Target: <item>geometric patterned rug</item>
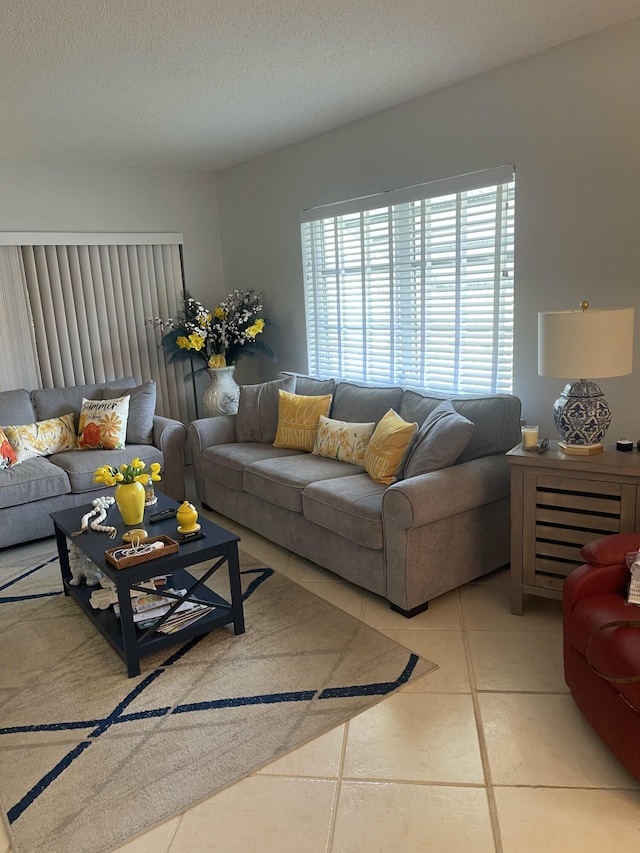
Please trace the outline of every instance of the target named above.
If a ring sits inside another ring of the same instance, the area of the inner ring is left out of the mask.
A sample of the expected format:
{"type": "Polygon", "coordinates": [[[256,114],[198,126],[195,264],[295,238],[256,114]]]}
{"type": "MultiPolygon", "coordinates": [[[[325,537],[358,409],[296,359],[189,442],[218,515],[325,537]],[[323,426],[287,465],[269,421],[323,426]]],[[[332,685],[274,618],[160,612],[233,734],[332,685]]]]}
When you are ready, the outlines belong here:
{"type": "MultiPolygon", "coordinates": [[[[246,633],[236,637],[229,626],[142,659],[140,676],[127,678],[125,665],[72,600],[61,593],[60,569],[55,549],[42,553],[35,563],[26,548],[17,549],[13,566],[6,550],[0,562],[0,804],[15,853],[106,853],[367,709],[397,689],[437,668],[387,637],[241,552],[246,633]]],[[[223,595],[229,592],[214,578],[207,583],[223,595]]]]}

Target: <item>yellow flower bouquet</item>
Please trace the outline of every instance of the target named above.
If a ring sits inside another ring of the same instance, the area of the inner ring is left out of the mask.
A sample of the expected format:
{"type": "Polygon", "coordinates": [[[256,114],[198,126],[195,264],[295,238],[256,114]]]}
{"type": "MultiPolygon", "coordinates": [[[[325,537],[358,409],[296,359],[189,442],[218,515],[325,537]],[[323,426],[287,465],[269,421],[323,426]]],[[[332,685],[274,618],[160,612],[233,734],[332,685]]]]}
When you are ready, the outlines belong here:
{"type": "Polygon", "coordinates": [[[102,483],[106,486],[113,486],[121,484],[129,484],[138,482],[145,486],[149,481],[156,482],[161,480],[160,471],[161,465],[156,462],[150,464],[150,471],[145,470],[147,465],[138,458],[134,458],[130,464],[122,464],[119,469],[111,466],[105,465],[97,469],[94,474],[94,482],[98,483],[102,483]]]}

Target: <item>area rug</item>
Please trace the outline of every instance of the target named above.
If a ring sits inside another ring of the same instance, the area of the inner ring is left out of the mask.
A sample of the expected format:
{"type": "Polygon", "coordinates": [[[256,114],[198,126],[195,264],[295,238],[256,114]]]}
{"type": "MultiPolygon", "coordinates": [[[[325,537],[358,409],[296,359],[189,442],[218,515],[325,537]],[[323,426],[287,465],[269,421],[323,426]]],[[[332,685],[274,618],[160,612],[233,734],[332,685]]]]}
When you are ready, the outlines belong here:
{"type": "MultiPolygon", "coordinates": [[[[14,567],[7,568],[8,550],[0,561],[0,798],[15,853],[105,853],[360,713],[406,683],[434,669],[434,665],[243,553],[241,559],[247,633],[236,637],[228,627],[143,659],[141,676],[127,679],[124,664],[71,599],[62,595],[58,561],[53,549],[29,564],[26,549],[18,549],[14,567]]],[[[215,583],[221,594],[225,588],[221,577],[215,583]]]]}

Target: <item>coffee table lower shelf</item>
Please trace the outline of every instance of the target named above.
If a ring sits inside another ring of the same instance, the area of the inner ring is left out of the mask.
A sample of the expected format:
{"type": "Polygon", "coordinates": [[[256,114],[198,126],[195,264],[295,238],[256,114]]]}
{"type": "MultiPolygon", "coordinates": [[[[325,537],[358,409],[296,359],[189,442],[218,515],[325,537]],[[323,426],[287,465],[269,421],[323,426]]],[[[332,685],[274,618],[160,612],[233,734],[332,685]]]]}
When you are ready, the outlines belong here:
{"type": "MultiPolygon", "coordinates": [[[[137,645],[137,659],[187,641],[194,637],[208,633],[217,628],[234,622],[233,605],[204,586],[199,586],[198,591],[198,600],[215,607],[214,611],[203,616],[192,624],[170,634],[157,633],[152,629],[135,629],[135,637],[137,645]]],[[[74,599],[91,622],[110,644],[125,663],[131,663],[131,656],[126,653],[121,619],[116,616],[112,606],[104,610],[94,609],[91,605],[89,599],[95,588],[83,585],[73,586],[64,581],[65,593],[74,599]]],[[[178,570],[172,573],[171,588],[176,589],[188,588],[197,580],[188,571],[178,570]]]]}

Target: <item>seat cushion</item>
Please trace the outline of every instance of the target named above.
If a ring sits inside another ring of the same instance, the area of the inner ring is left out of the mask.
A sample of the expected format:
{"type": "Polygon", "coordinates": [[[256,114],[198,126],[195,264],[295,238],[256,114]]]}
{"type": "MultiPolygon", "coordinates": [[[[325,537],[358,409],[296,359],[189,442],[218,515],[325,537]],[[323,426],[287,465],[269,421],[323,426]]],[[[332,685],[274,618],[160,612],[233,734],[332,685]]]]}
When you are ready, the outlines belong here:
{"type": "Polygon", "coordinates": [[[298,455],[276,459],[268,459],[248,465],[244,473],[244,490],[253,495],[288,510],[302,513],[302,492],[309,484],[328,479],[333,480],[342,477],[351,477],[360,474],[362,469],[356,466],[330,459],[315,456],[309,453],[303,453],[298,455]]]}
{"type": "MultiPolygon", "coordinates": [[[[69,479],[63,470],[44,457],[34,457],[4,470],[0,470],[0,508],[12,507],[48,498],[70,493],[71,489],[69,479]]],[[[80,456],[75,450],[70,453],[80,456]]]]}
{"type": "Polygon", "coordinates": [[[76,494],[100,490],[103,486],[94,482],[94,475],[96,470],[103,465],[107,465],[118,468],[123,464],[128,464],[136,457],[142,460],[148,469],[153,462],[163,464],[163,457],[161,451],[150,445],[128,445],[124,448],[119,450],[112,450],[94,449],[82,451],[71,451],[54,454],[49,457],[50,461],[65,472],[71,485],[72,492],[76,494]]]}
{"type": "Polygon", "coordinates": [[[343,477],[338,480],[324,480],[315,482],[307,486],[302,493],[302,505],[305,518],[360,545],[376,549],[382,549],[384,544],[382,521],[382,497],[386,489],[385,485],[375,482],[366,474],[359,474],[355,476],[343,477]]]}
{"type": "Polygon", "coordinates": [[[246,467],[254,462],[272,459],[278,460],[291,456],[301,455],[302,451],[280,448],[275,448],[270,444],[251,442],[246,443],[233,443],[209,447],[202,453],[200,461],[201,471],[204,478],[239,491],[244,491],[244,472],[246,467]]]}
{"type": "MultiPolygon", "coordinates": [[[[610,593],[585,597],[577,603],[564,627],[567,641],[581,654],[586,658],[588,642],[588,662],[598,672],[604,675],[614,677],[629,677],[640,676],[640,627],[614,627],[597,630],[610,621],[640,621],[640,608],[626,604],[623,596],[610,593]]],[[[618,692],[640,713],[640,682],[623,683],[609,682],[611,687],[618,692]]]]}

